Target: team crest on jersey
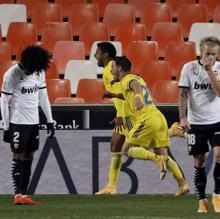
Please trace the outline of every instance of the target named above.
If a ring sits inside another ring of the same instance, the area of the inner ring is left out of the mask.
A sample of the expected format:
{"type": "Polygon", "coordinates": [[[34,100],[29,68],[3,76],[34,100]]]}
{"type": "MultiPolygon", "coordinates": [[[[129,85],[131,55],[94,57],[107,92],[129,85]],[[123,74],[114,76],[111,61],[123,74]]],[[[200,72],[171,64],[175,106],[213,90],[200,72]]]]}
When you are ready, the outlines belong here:
{"type": "Polygon", "coordinates": [[[39,81],[40,80],[40,76],[37,74],[35,74],[37,80],[39,81]]]}
{"type": "Polygon", "coordinates": [[[14,145],[14,149],[17,149],[19,146],[19,144],[15,143],[14,145]]]}

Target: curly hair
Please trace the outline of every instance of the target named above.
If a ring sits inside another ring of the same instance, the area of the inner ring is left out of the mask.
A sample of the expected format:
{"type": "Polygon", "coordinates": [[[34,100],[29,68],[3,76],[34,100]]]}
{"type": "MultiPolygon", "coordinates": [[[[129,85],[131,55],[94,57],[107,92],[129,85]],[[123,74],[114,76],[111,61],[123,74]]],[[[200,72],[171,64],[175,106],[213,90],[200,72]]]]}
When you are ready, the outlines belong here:
{"type": "Polygon", "coordinates": [[[26,74],[31,74],[34,72],[39,72],[43,70],[47,70],[49,67],[51,57],[52,57],[48,50],[45,49],[39,46],[34,45],[30,45],[23,50],[21,54],[20,64],[22,67],[26,72],[26,74]]]}

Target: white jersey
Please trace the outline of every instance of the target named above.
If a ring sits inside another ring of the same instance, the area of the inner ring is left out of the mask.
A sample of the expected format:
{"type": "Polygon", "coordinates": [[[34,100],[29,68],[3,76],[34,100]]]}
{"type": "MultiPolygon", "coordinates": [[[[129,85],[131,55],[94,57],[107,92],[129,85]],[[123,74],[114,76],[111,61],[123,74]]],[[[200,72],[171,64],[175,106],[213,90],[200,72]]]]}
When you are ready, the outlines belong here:
{"type": "MultiPolygon", "coordinates": [[[[188,112],[187,117],[190,124],[212,124],[220,122],[220,98],[216,94],[212,87],[210,79],[207,72],[204,67],[200,62],[196,60],[185,64],[182,70],[179,82],[179,87],[185,87],[189,88],[189,95],[188,112]]],[[[219,81],[220,79],[220,62],[216,61],[212,68],[216,75],[219,81]]]]}
{"type": "Polygon", "coordinates": [[[44,71],[37,74],[26,75],[22,69],[16,64],[10,68],[4,75],[3,83],[2,88],[2,92],[8,95],[12,95],[10,111],[10,122],[16,124],[39,124],[39,112],[38,108],[39,102],[39,89],[46,88],[45,79],[45,75],[44,71]]]}

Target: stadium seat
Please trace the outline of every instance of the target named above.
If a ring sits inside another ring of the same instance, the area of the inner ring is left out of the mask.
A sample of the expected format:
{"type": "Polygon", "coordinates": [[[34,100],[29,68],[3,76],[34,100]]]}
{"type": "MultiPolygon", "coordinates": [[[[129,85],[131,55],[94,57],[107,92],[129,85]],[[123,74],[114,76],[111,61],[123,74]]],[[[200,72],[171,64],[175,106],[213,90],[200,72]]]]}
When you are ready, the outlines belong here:
{"type": "Polygon", "coordinates": [[[156,103],[163,104],[178,104],[179,94],[178,81],[164,80],[160,80],[155,83],[153,88],[152,91],[152,95],[154,99],[155,101],[156,99],[156,103]]]}
{"type": "Polygon", "coordinates": [[[128,0],[128,4],[132,5],[134,9],[135,16],[136,18],[140,18],[141,14],[142,14],[142,10],[143,6],[146,6],[147,4],[156,3],[160,3],[160,0],[128,0]]]}
{"type": "MultiPolygon", "coordinates": [[[[89,57],[89,60],[93,62],[97,67],[97,74],[99,74],[99,75],[103,73],[103,69],[102,67],[98,67],[96,58],[94,57],[96,56],[94,56],[97,49],[97,43],[102,42],[100,41],[95,41],[92,46],[89,57]]],[[[122,56],[122,47],[121,42],[115,41],[108,41],[113,44],[116,49],[116,56],[122,56]]]]}
{"type": "Polygon", "coordinates": [[[44,3],[40,3],[36,5],[35,5],[32,10],[32,23],[34,23],[36,25],[37,29],[37,33],[40,37],[42,35],[42,31],[45,26],[46,23],[49,22],[61,22],[63,21],[62,6],[58,4],[44,3]]]}
{"type": "Polygon", "coordinates": [[[122,43],[122,47],[123,53],[125,56],[127,53],[128,44],[132,41],[144,41],[147,39],[146,32],[146,28],[145,24],[135,23],[127,23],[125,24],[121,24],[116,28],[115,35],[115,40],[120,42],[122,43]]]}
{"type": "Polygon", "coordinates": [[[113,103],[112,99],[108,98],[105,98],[100,97],[92,99],[90,103],[93,103],[96,104],[94,103],[98,104],[96,103],[101,104],[113,104],[113,103]]]}
{"type": "Polygon", "coordinates": [[[152,29],[154,24],[158,22],[172,22],[171,8],[170,7],[168,4],[156,3],[153,3],[149,4],[143,5],[141,9],[140,10],[140,22],[145,24],[146,25],[147,35],[150,36],[152,35],[152,29]]]}
{"type": "Polygon", "coordinates": [[[16,0],[16,4],[24,4],[26,6],[27,14],[27,18],[30,19],[32,18],[32,10],[35,5],[39,3],[48,3],[48,0],[16,0]]]}
{"type": "Polygon", "coordinates": [[[172,17],[175,18],[177,17],[177,13],[179,9],[179,8],[182,4],[186,4],[188,3],[192,4],[196,3],[197,0],[166,0],[166,3],[170,5],[172,13],[172,17]]]}
{"type": "Polygon", "coordinates": [[[2,36],[1,23],[0,26],[0,43],[2,40],[2,36]]]}
{"type": "Polygon", "coordinates": [[[101,19],[104,15],[104,11],[106,6],[111,3],[122,3],[125,1],[121,0],[92,0],[93,5],[95,3],[99,5],[99,15],[101,19]]]}
{"type": "Polygon", "coordinates": [[[76,97],[79,97],[84,98],[85,102],[88,103],[92,103],[93,100],[95,100],[95,98],[102,98],[102,96],[105,90],[104,84],[102,80],[100,79],[81,79],[77,87],[76,97]]]}
{"type": "Polygon", "coordinates": [[[16,55],[17,60],[18,59],[20,54],[19,53],[19,47],[23,48],[22,49],[29,45],[34,44],[36,41],[37,43],[37,34],[35,24],[31,23],[23,22],[11,22],[8,29],[8,35],[7,33],[6,41],[10,43],[11,45],[12,51],[12,55],[16,55]]]}
{"type": "Polygon", "coordinates": [[[193,42],[179,42],[171,41],[173,42],[168,42],[165,48],[165,54],[164,59],[170,63],[171,69],[171,76],[179,80],[180,72],[178,72],[179,68],[180,68],[179,65],[181,65],[181,66],[185,63],[194,60],[196,60],[196,50],[195,43],[193,42]]]}
{"type": "Polygon", "coordinates": [[[66,79],[47,79],[46,81],[48,94],[50,102],[50,103],[54,103],[56,99],[56,98],[61,97],[71,97],[71,94],[70,81],[66,79]]]}
{"type": "Polygon", "coordinates": [[[214,36],[220,39],[220,24],[218,23],[194,23],[191,28],[190,30],[189,37],[189,41],[191,41],[195,42],[196,46],[196,55],[199,56],[200,54],[200,40],[205,37],[212,36],[214,36]]]}
{"type": "Polygon", "coordinates": [[[90,22],[82,24],[79,35],[79,40],[84,42],[85,44],[85,52],[86,56],[89,56],[91,50],[92,44],[96,41],[109,41],[110,39],[110,38],[107,25],[105,23],[99,22],[90,22]]]}
{"type": "Polygon", "coordinates": [[[48,68],[45,74],[46,74],[46,79],[57,79],[59,78],[56,62],[56,60],[51,60],[50,64],[49,69],[48,68]]]}
{"type": "Polygon", "coordinates": [[[88,60],[69,60],[66,66],[64,77],[65,79],[69,79],[71,82],[71,92],[72,94],[76,94],[76,92],[79,80],[83,78],[96,79],[97,77],[96,66],[97,65],[92,62],[88,60]]]}
{"type": "Polygon", "coordinates": [[[2,37],[6,37],[7,35],[9,24],[12,22],[26,22],[27,20],[26,6],[22,4],[0,4],[0,21],[2,32],[2,37]]]}
{"type": "Polygon", "coordinates": [[[213,22],[220,23],[220,4],[218,5],[217,6],[214,11],[213,20],[213,22]]]}
{"type": "Polygon", "coordinates": [[[142,65],[145,61],[157,60],[158,58],[158,46],[156,42],[154,41],[133,41],[128,44],[127,53],[127,57],[131,60],[132,64],[132,73],[139,74],[141,73],[140,69],[142,65]]]}
{"type": "Polygon", "coordinates": [[[14,2],[14,0],[0,0],[0,4],[13,4],[14,2]]]}
{"type": "Polygon", "coordinates": [[[72,4],[77,3],[85,3],[88,1],[84,0],[55,0],[55,3],[62,5],[63,17],[66,18],[68,17],[69,9],[70,9],[72,4]]]}
{"type": "Polygon", "coordinates": [[[220,4],[220,1],[218,0],[199,0],[200,5],[201,4],[204,4],[205,5],[208,17],[209,20],[213,20],[214,11],[218,4],[220,4]]]}
{"type": "Polygon", "coordinates": [[[208,22],[208,18],[206,12],[205,6],[201,4],[184,4],[180,6],[177,15],[177,20],[182,26],[183,37],[187,39],[188,39],[189,35],[189,32],[192,24],[198,22],[208,22]]]}
{"type": "Polygon", "coordinates": [[[132,6],[128,4],[113,3],[107,5],[104,12],[103,21],[105,24],[109,25],[109,32],[111,36],[114,36],[115,34],[116,29],[118,25],[123,24],[130,23],[134,23],[135,21],[135,17],[134,10],[132,6]]]}
{"type": "Polygon", "coordinates": [[[11,51],[11,44],[8,42],[0,42],[0,59],[2,62],[5,61],[10,61],[11,59],[12,54],[11,51]]]}
{"type": "Polygon", "coordinates": [[[78,41],[59,41],[57,42],[56,43],[53,52],[53,59],[57,60],[56,61],[59,74],[64,74],[67,62],[70,60],[81,60],[85,59],[85,47],[84,42],[78,41]]]}
{"type": "Polygon", "coordinates": [[[56,42],[61,41],[71,41],[72,39],[72,28],[70,23],[68,22],[50,22],[46,24],[42,31],[42,41],[45,45],[46,47],[51,53],[52,55],[56,42]]]}
{"type": "Polygon", "coordinates": [[[154,24],[152,32],[152,39],[153,41],[157,41],[159,50],[159,57],[164,57],[164,52],[166,44],[170,41],[183,41],[182,29],[180,24],[179,23],[163,22],[159,22],[155,24],[154,24]]]}
{"type": "Polygon", "coordinates": [[[140,75],[145,81],[150,90],[152,90],[153,87],[157,80],[171,80],[171,73],[170,66],[169,62],[162,60],[151,60],[149,61],[145,61],[142,65],[140,69],[140,75]]]}
{"type": "Polygon", "coordinates": [[[77,97],[58,97],[57,99],[56,97],[55,103],[64,104],[74,104],[85,103],[85,100],[83,98],[77,97]]]}
{"type": "Polygon", "coordinates": [[[72,4],[71,7],[68,12],[68,17],[69,21],[72,25],[73,33],[74,36],[79,36],[80,30],[83,23],[88,22],[99,22],[99,11],[98,6],[97,4],[75,3],[76,4],[72,4]]]}

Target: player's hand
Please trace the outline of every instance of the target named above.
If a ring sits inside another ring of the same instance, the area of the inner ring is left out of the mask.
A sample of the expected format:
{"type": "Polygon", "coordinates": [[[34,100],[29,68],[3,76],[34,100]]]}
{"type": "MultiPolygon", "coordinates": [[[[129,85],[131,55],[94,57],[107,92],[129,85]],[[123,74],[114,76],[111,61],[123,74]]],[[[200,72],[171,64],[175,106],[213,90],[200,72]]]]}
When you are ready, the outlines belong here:
{"type": "Polygon", "coordinates": [[[136,110],[140,111],[144,106],[143,101],[143,97],[139,96],[141,95],[136,95],[135,98],[135,106],[136,110]]]}
{"type": "Polygon", "coordinates": [[[4,130],[3,135],[3,141],[7,143],[10,143],[10,135],[9,130],[4,130]]]}
{"type": "Polygon", "coordinates": [[[123,130],[123,128],[125,128],[124,120],[123,117],[117,117],[115,118],[114,118],[112,122],[111,123],[111,124],[115,123],[115,131],[118,132],[123,130]]]}
{"type": "Polygon", "coordinates": [[[55,133],[54,124],[52,123],[47,123],[47,133],[49,136],[47,137],[52,138],[53,137],[55,133]]]}
{"type": "Polygon", "coordinates": [[[211,71],[212,69],[213,64],[215,60],[212,59],[214,58],[208,57],[203,61],[203,64],[205,68],[206,71],[211,71]]]}
{"type": "Polygon", "coordinates": [[[103,94],[103,98],[114,98],[115,96],[115,94],[108,91],[105,91],[103,94]]]}
{"type": "Polygon", "coordinates": [[[180,121],[180,125],[185,132],[188,132],[191,128],[190,124],[187,119],[186,117],[182,118],[180,121]]]}

